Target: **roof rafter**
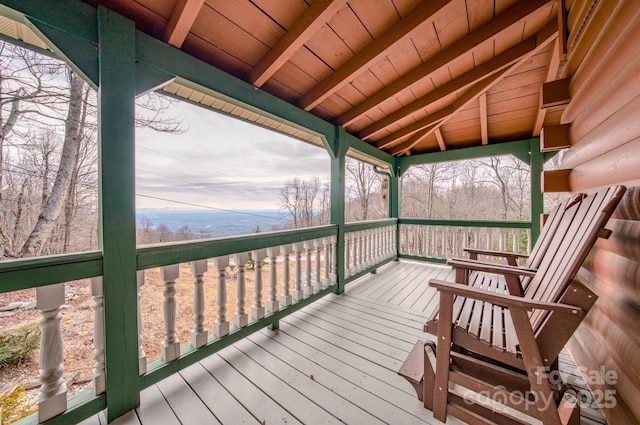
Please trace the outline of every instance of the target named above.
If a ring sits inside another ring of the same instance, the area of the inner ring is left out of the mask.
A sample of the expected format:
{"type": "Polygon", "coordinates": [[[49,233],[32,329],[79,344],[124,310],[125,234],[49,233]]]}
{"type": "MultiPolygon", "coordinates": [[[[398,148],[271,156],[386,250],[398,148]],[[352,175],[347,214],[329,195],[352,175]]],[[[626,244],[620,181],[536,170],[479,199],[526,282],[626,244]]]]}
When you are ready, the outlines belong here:
{"type": "Polygon", "coordinates": [[[533,1],[518,2],[512,7],[498,16],[493,20],[474,31],[467,36],[456,42],[423,64],[414,69],[368,99],[355,106],[335,120],[336,124],[344,126],[349,126],[369,111],[390,98],[418,83],[434,72],[444,67],[457,58],[498,34],[505,29],[515,24],[549,3],[552,0],[535,0],[533,1]]]}
{"type": "Polygon", "coordinates": [[[302,108],[308,111],[314,108],[340,88],[350,80],[384,55],[387,49],[400,40],[408,35],[453,0],[435,0],[421,3],[404,18],[394,25],[377,39],[368,45],[360,52],[313,88],[300,99],[299,103],[302,108]]]}
{"type": "Polygon", "coordinates": [[[482,145],[488,145],[488,125],[487,102],[487,97],[486,92],[479,96],[480,113],[481,131],[481,139],[482,145]]]}
{"type": "Polygon", "coordinates": [[[435,131],[435,135],[438,142],[439,147],[441,151],[446,151],[446,144],[444,140],[444,138],[440,129],[440,127],[436,127],[435,131]]]}
{"type": "Polygon", "coordinates": [[[184,42],[189,32],[205,1],[206,0],[178,0],[170,18],[169,23],[164,34],[164,40],[169,44],[177,48],[180,48],[184,42]]]}
{"type": "Polygon", "coordinates": [[[518,60],[536,47],[535,37],[532,37],[510,48],[486,62],[470,70],[430,92],[425,95],[363,129],[357,134],[361,139],[366,140],[377,133],[387,128],[395,123],[402,118],[421,109],[425,108],[459,90],[467,88],[489,75],[491,75],[505,68],[518,60]]]}
{"type": "MultiPolygon", "coordinates": [[[[489,90],[499,82],[503,78],[557,37],[558,31],[557,26],[557,22],[552,22],[546,26],[535,35],[536,41],[536,48],[524,56],[514,64],[504,70],[485,78],[472,87],[448,108],[453,110],[446,117],[442,118],[439,122],[428,134],[433,132],[438,127],[446,122],[459,111],[475,100],[481,95],[489,90]]],[[[434,124],[433,114],[432,114],[384,138],[385,142],[394,142],[406,136],[424,128],[434,124]]],[[[417,142],[408,141],[394,147],[391,153],[394,155],[405,153],[417,145],[417,142]]]]}
{"type": "Polygon", "coordinates": [[[261,59],[248,75],[247,80],[256,87],[260,87],[288,61],[321,27],[327,23],[330,18],[346,3],[346,0],[316,0],[304,13],[261,59]]]}

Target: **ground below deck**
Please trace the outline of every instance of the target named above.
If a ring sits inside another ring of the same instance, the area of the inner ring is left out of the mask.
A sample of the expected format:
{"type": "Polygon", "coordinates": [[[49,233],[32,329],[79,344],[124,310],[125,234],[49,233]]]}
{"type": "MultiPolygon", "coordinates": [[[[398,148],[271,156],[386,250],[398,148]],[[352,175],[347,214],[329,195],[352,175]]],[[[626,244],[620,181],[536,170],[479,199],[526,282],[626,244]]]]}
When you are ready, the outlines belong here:
{"type": "MultiPolygon", "coordinates": [[[[282,320],[279,331],[263,330],[148,388],[141,393],[141,407],[116,420],[115,424],[299,424],[440,424],[416,397],[412,387],[396,373],[416,341],[427,336],[421,329],[429,313],[437,304],[437,294],[426,284],[430,278],[452,279],[453,273],[449,267],[402,261],[387,265],[376,274],[367,276],[349,285],[344,295],[330,295],[282,320]]],[[[579,384],[581,379],[569,355],[563,352],[560,359],[566,380],[579,384]]],[[[605,423],[599,411],[582,408],[582,424],[605,423]]],[[[101,414],[84,421],[85,425],[106,423],[101,414]]],[[[450,417],[447,424],[460,424],[457,419],[450,417]]]]}

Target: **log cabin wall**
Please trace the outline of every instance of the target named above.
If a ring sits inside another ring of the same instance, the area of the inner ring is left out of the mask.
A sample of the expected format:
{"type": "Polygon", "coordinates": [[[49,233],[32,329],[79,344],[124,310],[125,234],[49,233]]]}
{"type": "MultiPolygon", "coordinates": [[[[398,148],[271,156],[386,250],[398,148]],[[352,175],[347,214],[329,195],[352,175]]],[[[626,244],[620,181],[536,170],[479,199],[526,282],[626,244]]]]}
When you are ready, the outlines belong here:
{"type": "Polygon", "coordinates": [[[558,77],[569,77],[570,103],[563,108],[560,121],[549,124],[570,124],[569,136],[571,145],[563,157],[562,168],[568,170],[568,184],[571,191],[590,192],[600,187],[615,184],[623,184],[630,188],[607,227],[613,230],[612,238],[598,241],[578,275],[600,298],[567,346],[590,384],[596,398],[602,398],[603,412],[611,424],[640,423],[640,190],[632,188],[640,185],[640,2],[636,0],[564,0],[566,24],[566,61],[558,77]],[[615,371],[616,375],[602,376],[603,367],[605,371],[615,371]]]}

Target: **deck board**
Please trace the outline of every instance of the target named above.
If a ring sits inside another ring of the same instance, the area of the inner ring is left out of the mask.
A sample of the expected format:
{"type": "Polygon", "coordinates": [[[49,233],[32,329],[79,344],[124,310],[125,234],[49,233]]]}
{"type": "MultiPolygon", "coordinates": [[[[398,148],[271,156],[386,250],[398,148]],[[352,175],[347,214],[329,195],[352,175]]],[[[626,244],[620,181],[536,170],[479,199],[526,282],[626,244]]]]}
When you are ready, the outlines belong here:
{"type": "MultiPolygon", "coordinates": [[[[139,409],[118,420],[117,424],[166,424],[183,423],[266,424],[285,423],[289,424],[344,423],[440,424],[416,397],[412,387],[397,372],[416,340],[431,337],[422,331],[422,326],[437,303],[438,295],[427,286],[430,278],[451,279],[454,273],[449,267],[402,261],[392,263],[380,269],[377,274],[368,275],[349,284],[343,295],[330,294],[322,299],[281,320],[279,331],[262,330],[143,391],[139,409]]],[[[559,360],[563,375],[570,382],[580,384],[580,377],[570,356],[563,352],[559,360]]],[[[583,409],[582,424],[605,423],[598,409],[583,409]]],[[[86,425],[97,425],[105,422],[98,415],[86,421],[86,425]]],[[[461,424],[457,419],[449,417],[447,424],[461,424]]]]}

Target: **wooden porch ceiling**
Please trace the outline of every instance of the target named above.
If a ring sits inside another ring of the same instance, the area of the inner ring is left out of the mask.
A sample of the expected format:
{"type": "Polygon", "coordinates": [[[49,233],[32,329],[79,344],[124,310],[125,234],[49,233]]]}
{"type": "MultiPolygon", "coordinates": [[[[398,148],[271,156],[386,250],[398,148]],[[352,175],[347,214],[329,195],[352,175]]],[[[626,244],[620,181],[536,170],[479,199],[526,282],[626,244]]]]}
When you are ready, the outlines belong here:
{"type": "Polygon", "coordinates": [[[559,65],[558,20],[558,1],[543,0],[305,0],[85,0],[88,4],[105,6],[135,21],[137,28],[225,71],[335,124],[344,126],[348,132],[393,155],[407,155],[515,140],[538,135],[543,124],[559,124],[560,112],[540,108],[541,83],[557,78],[559,65]]]}

